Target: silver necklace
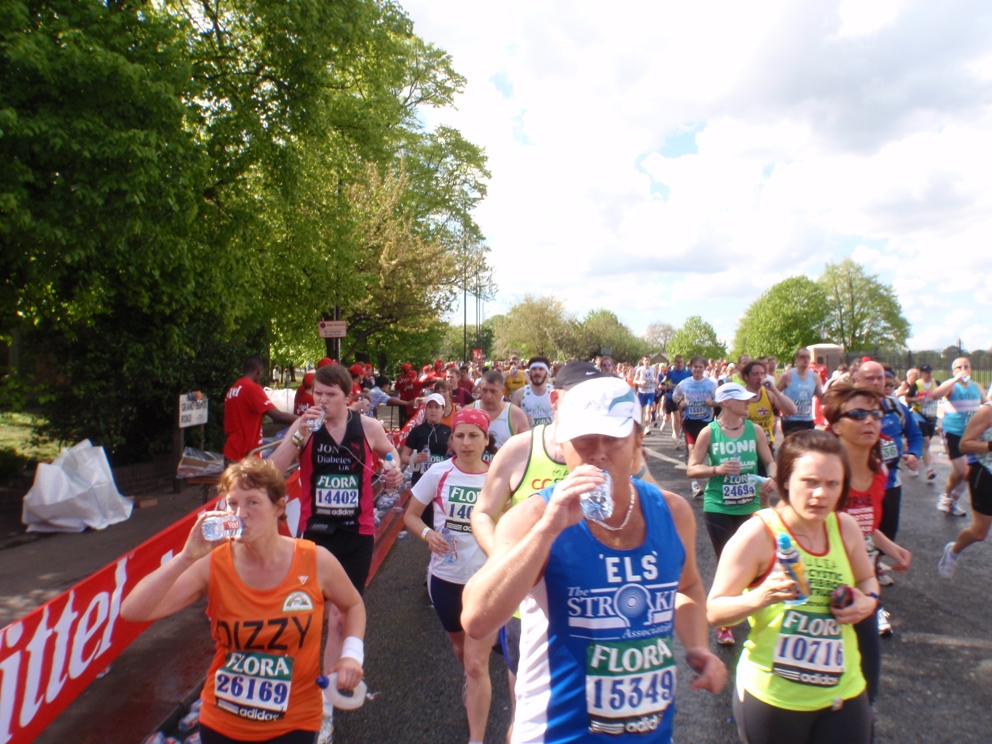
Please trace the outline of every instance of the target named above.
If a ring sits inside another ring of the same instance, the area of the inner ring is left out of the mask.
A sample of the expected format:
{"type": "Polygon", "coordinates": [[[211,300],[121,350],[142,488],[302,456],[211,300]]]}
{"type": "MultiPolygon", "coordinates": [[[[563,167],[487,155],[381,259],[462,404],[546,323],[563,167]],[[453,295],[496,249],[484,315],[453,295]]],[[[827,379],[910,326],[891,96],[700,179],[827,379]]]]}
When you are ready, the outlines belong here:
{"type": "Polygon", "coordinates": [[[631,483],[630,489],[631,491],[631,497],[628,506],[628,510],[622,523],[616,527],[611,526],[597,519],[590,519],[595,523],[605,529],[612,532],[617,532],[623,530],[628,524],[632,514],[637,494],[636,490],[631,483]]]}
{"type": "Polygon", "coordinates": [[[734,431],[743,427],[744,423],[743,421],[737,426],[731,427],[723,421],[721,416],[718,420],[719,425],[724,429],[730,431],[734,431]]]}

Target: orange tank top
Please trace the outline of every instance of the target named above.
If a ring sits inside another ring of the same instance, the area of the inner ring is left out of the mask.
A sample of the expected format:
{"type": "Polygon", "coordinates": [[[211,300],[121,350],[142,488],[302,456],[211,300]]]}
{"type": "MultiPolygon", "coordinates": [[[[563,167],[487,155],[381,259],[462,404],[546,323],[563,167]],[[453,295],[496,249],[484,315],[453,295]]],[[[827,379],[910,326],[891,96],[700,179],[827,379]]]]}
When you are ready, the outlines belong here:
{"type": "Polygon", "coordinates": [[[231,738],[247,741],[266,740],[294,730],[319,731],[323,707],[322,692],[314,681],[321,672],[321,641],[324,602],[317,575],[316,545],[311,541],[296,539],[292,566],[283,581],[273,589],[261,590],[248,587],[236,573],[230,542],[211,552],[207,615],[210,620],[216,651],[202,691],[201,721],[207,726],[231,738]]]}

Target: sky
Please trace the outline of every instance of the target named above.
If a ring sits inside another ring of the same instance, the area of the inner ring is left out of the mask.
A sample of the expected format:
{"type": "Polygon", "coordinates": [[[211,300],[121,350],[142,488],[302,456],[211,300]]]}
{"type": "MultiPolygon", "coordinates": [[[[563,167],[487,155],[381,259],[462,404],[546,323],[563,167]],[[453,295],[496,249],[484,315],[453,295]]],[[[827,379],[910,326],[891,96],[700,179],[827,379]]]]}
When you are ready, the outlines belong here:
{"type": "Polygon", "coordinates": [[[487,316],[505,311],[526,294],[554,294],[579,318],[593,308],[608,307],[638,335],[653,321],[680,326],[689,315],[702,315],[728,343],[748,305],[777,281],[799,274],[819,278],[825,264],[850,257],[895,289],[911,327],[910,349],[942,348],[961,339],[969,349],[992,348],[992,19],[988,1],[820,0],[813,2],[627,2],[612,6],[579,0],[482,3],[463,0],[404,0],[416,34],[451,53],[455,68],[469,80],[456,108],[424,111],[426,125],[451,124],[486,151],[492,178],[475,216],[488,241],[499,296],[485,306],[487,316]]]}

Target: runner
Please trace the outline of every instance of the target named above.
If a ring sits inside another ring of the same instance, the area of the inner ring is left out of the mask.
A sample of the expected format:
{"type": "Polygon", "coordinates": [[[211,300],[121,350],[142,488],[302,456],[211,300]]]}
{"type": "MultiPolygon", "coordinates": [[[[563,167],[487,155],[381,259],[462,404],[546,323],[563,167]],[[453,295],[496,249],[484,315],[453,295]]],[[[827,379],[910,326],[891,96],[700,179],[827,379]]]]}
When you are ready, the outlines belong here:
{"type": "Polygon", "coordinates": [[[446,380],[449,386],[452,403],[460,408],[471,405],[474,402],[470,390],[461,385],[461,373],[458,367],[453,364],[446,369],[446,380]]]}
{"type": "Polygon", "coordinates": [[[640,404],[642,408],[642,419],[644,423],[644,435],[649,434],[652,420],[653,410],[658,379],[656,370],[652,365],[649,356],[645,355],[641,360],[641,364],[634,370],[634,380],[637,390],[640,404]]]}
{"type": "MultiPolygon", "coordinates": [[[[676,443],[676,450],[681,435],[682,423],[679,406],[673,399],[673,393],[678,384],[692,375],[691,371],[685,368],[683,355],[677,355],[674,360],[673,365],[668,371],[664,379],[665,397],[664,403],[665,421],[672,421],[672,438],[676,443]]],[[[665,427],[663,422],[662,429],[665,427]]]]}
{"type": "Polygon", "coordinates": [[[787,436],[796,430],[809,430],[815,428],[814,413],[814,399],[818,401],[822,400],[823,391],[820,376],[810,369],[811,353],[804,347],[797,350],[794,359],[795,367],[783,373],[776,388],[797,407],[796,413],[783,416],[782,423],[783,436],[787,436]]]}
{"type": "Polygon", "coordinates": [[[923,436],[922,458],[925,465],[928,483],[932,483],[936,477],[933,465],[930,449],[931,442],[937,431],[938,400],[929,395],[940,383],[933,379],[931,365],[925,364],[920,367],[919,378],[908,383],[905,395],[906,404],[911,407],[912,412],[919,417],[917,422],[923,436]]]}
{"type": "Polygon", "coordinates": [[[636,396],[623,381],[596,378],[570,389],[559,409],[555,436],[564,454],[570,475],[507,512],[497,526],[493,554],[465,588],[462,622],[471,637],[485,636],[503,624],[519,605],[523,614],[520,661],[512,742],[591,741],[591,734],[608,733],[616,743],[645,739],[670,743],[675,685],[671,638],[673,630],[679,632],[690,666],[699,674],[690,687],[718,693],[726,678],[721,660],[709,651],[700,607],[682,592],[692,589],[682,571],[687,557],[683,544],[691,544],[692,522],[671,513],[658,489],[631,477],[631,467],[642,444],[636,396]],[[604,482],[603,468],[612,476],[614,512],[606,521],[583,519],[579,496],[604,482]],[[609,663],[626,653],[629,666],[625,671],[609,663]],[[621,693],[625,703],[615,704],[621,693]]]}
{"type": "Polygon", "coordinates": [[[474,408],[485,411],[490,417],[491,421],[490,432],[494,437],[497,448],[509,439],[513,434],[529,430],[528,418],[521,409],[509,402],[503,402],[504,383],[502,375],[498,370],[491,370],[484,373],[481,379],[479,400],[475,401],[474,408]]]}
{"type": "Polygon", "coordinates": [[[466,408],[455,415],[451,440],[454,458],[433,466],[414,487],[405,515],[406,528],[427,542],[432,552],[428,571],[431,602],[465,672],[466,683],[463,699],[468,719],[470,744],[483,743],[492,694],[489,670],[489,658],[496,633],[480,638],[467,637],[461,625],[462,597],[465,584],[487,560],[472,535],[470,520],[474,505],[485,480],[488,464],[481,458],[489,443],[489,418],[484,412],[466,408]],[[424,509],[433,503],[433,524],[443,525],[441,534],[421,519],[424,509]]]}
{"type": "MultiPolygon", "coordinates": [[[[718,562],[727,542],[742,524],[761,508],[768,507],[768,497],[775,489],[775,466],[769,445],[764,436],[757,435],[758,430],[753,422],[744,418],[755,395],[736,383],[727,383],[717,389],[714,400],[722,407],[719,417],[702,429],[689,460],[687,475],[691,478],[709,478],[704,494],[703,516],[718,562]],[[756,484],[759,461],[770,477],[756,484]]],[[[731,628],[725,626],[717,628],[716,639],[719,645],[732,645],[736,642],[731,628]]]]}
{"type": "Polygon", "coordinates": [[[937,507],[942,512],[956,516],[966,516],[966,511],[959,506],[958,501],[966,486],[968,471],[966,457],[959,447],[960,440],[973,414],[985,400],[984,390],[971,379],[971,363],[969,357],[958,357],[952,364],[952,377],[931,391],[930,397],[936,400],[947,398],[947,408],[941,426],[947,455],[953,466],[947,480],[945,490],[938,500],[937,507]]]}
{"type": "Polygon", "coordinates": [[[992,403],[985,403],[972,417],[958,445],[959,449],[967,455],[970,467],[968,481],[971,495],[972,511],[972,524],[960,532],[956,540],[945,546],[938,568],[940,575],[948,579],[952,578],[962,551],[969,546],[986,539],[992,519],[992,403]]]}
{"type": "Polygon", "coordinates": [[[121,617],[132,622],[147,622],[172,615],[205,596],[216,649],[203,688],[199,738],[207,744],[275,740],[284,744],[312,744],[322,724],[323,696],[314,679],[321,674],[321,631],[325,607],[335,607],[343,618],[344,650],[332,669],[339,689],[351,690],[362,680],[366,616],[362,600],[337,560],[327,550],[307,540],[279,536],[278,521],[285,518],[286,492],[282,474],[269,462],[250,457],[225,469],[218,488],[226,495],[228,510],[243,519],[243,531],[238,539],[207,542],[200,529],[205,518],[222,512],[201,513],[180,553],[141,580],[121,603],[121,617]]]}
{"type": "MultiPolygon", "coordinates": [[[[745,389],[754,396],[748,407],[748,418],[763,430],[772,452],[774,454],[776,409],[788,415],[797,414],[797,408],[795,403],[776,389],[773,382],[767,380],[767,367],[763,361],[753,360],[745,365],[741,375],[746,382],[745,389]]],[[[764,475],[762,466],[758,474],[764,475]]]]}
{"type": "MultiPolygon", "coordinates": [[[[916,470],[922,451],[922,435],[911,412],[895,398],[885,394],[885,370],[879,363],[870,360],[860,365],[855,378],[855,387],[873,389],[882,396],[883,417],[882,422],[882,434],[887,438],[882,440],[882,458],[888,469],[887,487],[882,510],[882,517],[879,529],[891,540],[895,542],[899,527],[902,491],[899,468],[902,462],[911,470],[916,470]]],[[[879,582],[882,586],[894,585],[894,580],[886,571],[884,565],[878,562],[879,582]]],[[[881,634],[887,635],[892,632],[888,622],[888,614],[883,611],[879,615],[879,629],[881,634]]]]}
{"type": "MultiPolygon", "coordinates": [[[[695,356],[690,361],[691,377],[680,382],[673,392],[673,401],[677,403],[683,416],[682,425],[685,431],[688,458],[691,458],[696,439],[702,429],[713,419],[714,397],[718,385],[713,380],[704,378],[705,360],[702,356],[695,356]]],[[[691,478],[692,497],[698,498],[704,491],[697,479],[691,478]]]]}
{"type": "MultiPolygon", "coordinates": [[[[880,529],[887,474],[881,455],[883,438],[881,434],[882,408],[883,398],[872,389],[856,388],[850,383],[841,383],[833,386],[824,399],[824,414],[831,431],[838,437],[851,465],[851,481],[849,497],[843,510],[856,519],[864,537],[869,558],[874,564],[880,551],[894,560],[894,570],[901,572],[909,568],[912,558],[911,553],[890,540],[880,529]]],[[[888,616],[880,605],[876,613],[855,625],[861,656],[861,668],[866,680],[870,704],[874,707],[878,694],[881,666],[881,649],[879,643],[879,620],[888,616]]]]}
{"type": "Polygon", "coordinates": [[[866,744],[870,741],[871,717],[856,635],[852,626],[875,613],[878,587],[857,522],[850,515],[836,512],[847,500],[851,472],[838,440],[827,432],[799,431],[786,439],[779,452],[777,477],[781,502],[775,508],[762,510],[739,529],[723,550],[707,605],[707,617],[714,626],[737,624],[747,619],[752,627],[738,663],[733,708],[741,741],[751,744],[866,744]],[[798,584],[786,574],[776,560],[776,539],[787,534],[801,557],[802,573],[815,575],[808,601],[792,606],[784,603],[797,597],[798,584]],[[831,592],[840,585],[851,586],[852,604],[842,609],[831,608],[831,592]]]}
{"type": "MultiPolygon", "coordinates": [[[[452,429],[442,422],[445,402],[441,394],[433,393],[426,398],[425,407],[424,422],[410,430],[400,451],[400,460],[403,466],[412,465],[412,474],[411,485],[415,486],[427,471],[434,465],[444,461],[449,457],[448,444],[452,429]]],[[[424,523],[432,527],[433,512],[429,510],[423,514],[424,523]]]]}
{"type": "Polygon", "coordinates": [[[542,356],[534,356],[528,362],[529,381],[525,386],[516,391],[510,399],[512,403],[523,411],[531,428],[538,425],[550,423],[553,415],[550,393],[549,372],[550,361],[542,356]]]}
{"type": "Polygon", "coordinates": [[[524,373],[520,368],[520,360],[519,355],[514,354],[510,357],[508,370],[504,378],[504,384],[503,395],[508,400],[512,399],[513,394],[525,385],[527,381],[524,373]]]}

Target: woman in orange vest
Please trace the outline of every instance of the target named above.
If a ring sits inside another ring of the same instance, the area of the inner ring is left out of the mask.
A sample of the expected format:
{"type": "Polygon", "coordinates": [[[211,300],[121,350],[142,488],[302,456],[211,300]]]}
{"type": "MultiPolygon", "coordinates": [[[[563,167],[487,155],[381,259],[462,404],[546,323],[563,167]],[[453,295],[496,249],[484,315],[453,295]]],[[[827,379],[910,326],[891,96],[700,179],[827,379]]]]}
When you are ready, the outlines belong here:
{"type": "Polygon", "coordinates": [[[220,512],[200,514],[181,553],[140,581],[122,603],[121,616],[131,622],[149,622],[176,613],[205,595],[216,651],[204,684],[200,717],[202,744],[277,741],[281,744],[312,744],[322,724],[323,698],[315,680],[321,673],[321,637],[325,599],[341,610],[346,638],[340,660],[333,669],[339,690],[353,689],[362,679],[366,616],[362,600],[337,560],[328,551],[310,541],[280,536],[277,523],[285,518],[286,492],[283,477],[271,463],[249,457],[225,469],[219,487],[226,494],[228,510],[243,521],[241,536],[209,542],[201,530],[204,519],[220,512]]]}

